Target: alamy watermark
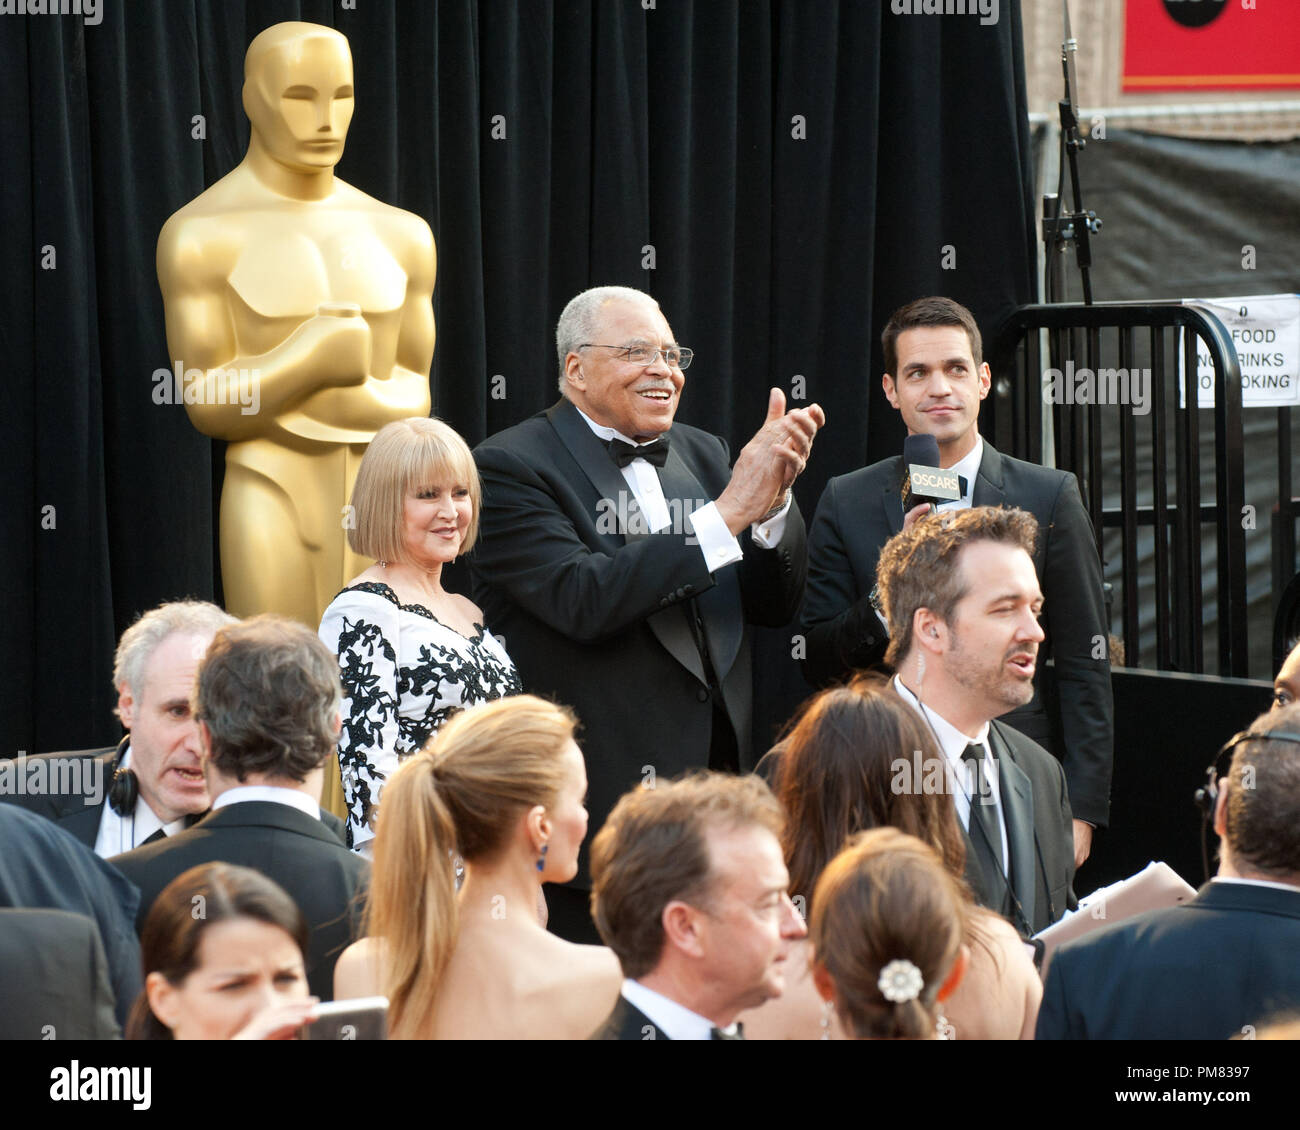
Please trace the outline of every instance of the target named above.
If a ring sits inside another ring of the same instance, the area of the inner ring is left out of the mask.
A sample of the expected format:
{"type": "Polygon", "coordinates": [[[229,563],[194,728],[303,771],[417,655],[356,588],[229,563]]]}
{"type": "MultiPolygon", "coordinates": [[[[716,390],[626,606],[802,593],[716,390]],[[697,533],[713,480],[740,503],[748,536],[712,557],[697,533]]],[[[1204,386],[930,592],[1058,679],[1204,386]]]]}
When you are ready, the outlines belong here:
{"type": "Polygon", "coordinates": [[[256,415],[260,408],[260,369],[215,368],[210,372],[197,368],[184,369],[182,361],[177,360],[171,369],[159,368],[154,370],[152,397],[154,404],[199,404],[240,405],[240,415],[256,415]],[[211,391],[209,391],[209,375],[211,379],[211,391]]]}
{"type": "Polygon", "coordinates": [[[644,535],[667,532],[686,535],[686,545],[698,545],[698,539],[690,519],[691,514],[710,503],[709,499],[664,498],[668,514],[668,523],[653,530],[645,513],[630,492],[620,492],[617,499],[603,497],[597,501],[597,533],[612,535],[644,535]]]}
{"type": "Polygon", "coordinates": [[[990,25],[998,22],[999,10],[999,0],[891,0],[891,11],[895,15],[979,15],[981,25],[990,25]]]}
{"type": "Polygon", "coordinates": [[[1151,411],[1152,370],[1148,368],[1075,368],[1073,360],[1066,360],[1064,371],[1051,367],[1044,371],[1042,394],[1045,403],[1056,405],[1122,405],[1131,407],[1133,415],[1145,415],[1151,411]]]}
{"type": "Polygon", "coordinates": [[[0,15],[38,16],[43,15],[65,16],[70,15],[83,16],[85,25],[96,26],[102,22],[103,16],[100,0],[0,0],[0,15]]]}
{"type": "Polygon", "coordinates": [[[0,796],[73,796],[80,795],[86,806],[98,805],[104,797],[105,761],[98,757],[46,757],[30,758],[21,753],[16,759],[0,761],[0,796]]]}

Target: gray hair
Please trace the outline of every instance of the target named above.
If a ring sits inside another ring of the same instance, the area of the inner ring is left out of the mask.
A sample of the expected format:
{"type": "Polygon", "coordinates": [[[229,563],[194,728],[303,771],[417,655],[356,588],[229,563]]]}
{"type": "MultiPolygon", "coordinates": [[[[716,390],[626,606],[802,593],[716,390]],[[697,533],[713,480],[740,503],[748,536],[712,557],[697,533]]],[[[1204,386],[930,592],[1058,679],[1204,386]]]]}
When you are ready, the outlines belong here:
{"type": "Polygon", "coordinates": [[[558,320],[556,331],[556,342],[559,367],[558,387],[563,396],[566,390],[565,363],[567,356],[581,345],[589,342],[596,331],[599,310],[606,303],[614,300],[647,303],[659,309],[658,303],[652,296],[636,289],[622,286],[602,286],[589,289],[577,295],[568,302],[558,320]]]}
{"type": "Polygon", "coordinates": [[[137,701],[142,697],[145,669],[155,650],[170,636],[177,633],[210,638],[223,627],[238,622],[236,618],[212,603],[192,600],[165,603],[142,614],[122,635],[114,657],[113,684],[118,691],[125,683],[137,701]]]}

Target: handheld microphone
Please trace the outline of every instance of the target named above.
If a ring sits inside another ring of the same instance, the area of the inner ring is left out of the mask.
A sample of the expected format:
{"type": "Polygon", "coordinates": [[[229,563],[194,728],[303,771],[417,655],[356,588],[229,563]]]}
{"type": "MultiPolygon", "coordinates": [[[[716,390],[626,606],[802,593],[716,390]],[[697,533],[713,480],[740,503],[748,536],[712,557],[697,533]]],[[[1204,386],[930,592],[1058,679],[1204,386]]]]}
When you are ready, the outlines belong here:
{"type": "Polygon", "coordinates": [[[905,472],[902,489],[903,510],[905,514],[916,506],[927,503],[936,506],[940,503],[959,500],[963,497],[959,477],[956,473],[941,468],[937,438],[928,434],[907,435],[904,445],[903,457],[905,472]]]}

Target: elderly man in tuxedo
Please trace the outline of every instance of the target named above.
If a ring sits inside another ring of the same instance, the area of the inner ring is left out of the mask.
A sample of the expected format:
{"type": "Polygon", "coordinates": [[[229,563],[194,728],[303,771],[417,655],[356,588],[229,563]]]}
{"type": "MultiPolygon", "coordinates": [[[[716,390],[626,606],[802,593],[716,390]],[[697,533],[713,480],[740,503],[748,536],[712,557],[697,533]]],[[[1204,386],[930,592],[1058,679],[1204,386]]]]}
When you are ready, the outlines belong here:
{"type": "MultiPolygon", "coordinates": [[[[597,829],[621,792],[642,781],[703,767],[736,771],[752,766],[750,624],[780,626],[791,620],[801,596],[805,569],[804,523],[789,492],[825,419],[818,405],[786,411],[782,392],[771,389],[766,420],[732,465],[723,439],[674,421],[693,353],[679,344],[654,298],[626,287],[600,287],[571,299],[556,326],[561,399],[549,409],[484,441],[474,453],[483,481],[482,535],[471,559],[474,597],[494,631],[504,636],[527,690],[571,705],[584,725],[580,735],[590,774],[591,827],[597,829]]],[[[552,930],[573,941],[595,941],[586,906],[586,851],[573,887],[548,891],[552,930]]]]}
{"type": "Polygon", "coordinates": [[[925,517],[886,542],[880,557],[877,585],[891,636],[886,660],[895,668],[894,689],[923,717],[943,755],[942,774],[924,770],[897,774],[895,788],[950,788],[966,839],[966,876],[978,903],[1002,914],[1026,937],[1058,920],[1074,900],[1070,887],[1074,869],[1071,808],[1062,767],[1046,750],[997,718],[1030,700],[1043,632],[1039,620],[1044,604],[1032,561],[1037,525],[1032,515],[1015,509],[980,507],[925,517]]]}
{"type": "Polygon", "coordinates": [[[116,747],[39,755],[0,767],[0,786],[11,776],[16,788],[0,787],[0,797],[49,818],[104,858],[181,831],[208,809],[208,790],[199,762],[198,728],[190,713],[190,697],[198,664],[216,631],[237,620],[210,602],[181,601],[166,603],[143,614],[122,636],[114,660],[113,681],[119,695],[116,712],[128,734],[116,747]]]}
{"type": "Polygon", "coordinates": [[[141,929],[156,898],[174,877],[197,865],[218,861],[254,868],[280,885],[298,904],[310,929],[307,974],[312,993],[325,1001],[333,998],[333,970],[339,954],[356,936],[355,919],[369,876],[369,862],[350,851],[325,820],[319,804],[325,764],[333,762],[340,726],[341,689],[337,658],[314,632],[294,620],[263,614],[217,632],[200,666],[193,694],[193,712],[199,726],[203,765],[213,810],[187,831],[109,859],[142,892],[136,928],[141,929]]]}
{"type": "Polygon", "coordinates": [[[1300,1012],[1300,762],[1300,706],[1288,705],[1263,714],[1220,753],[1232,752],[1228,775],[1199,798],[1221,839],[1218,873],[1189,902],[1120,921],[1062,946],[1051,959],[1038,1020],[1037,1039],[1224,1039],[1251,1035],[1266,1020],[1300,1012]]]}
{"type": "MultiPolygon", "coordinates": [[[[900,413],[909,435],[933,435],[938,445],[940,466],[958,474],[962,498],[940,504],[940,511],[1006,504],[1030,512],[1039,523],[1034,566],[1046,599],[1043,647],[1033,695],[1003,720],[1058,755],[1063,763],[1072,804],[1075,864],[1080,867],[1090,852],[1094,828],[1107,824],[1113,755],[1113,718],[1102,573],[1093,532],[1074,475],[1002,455],[978,434],[978,410],[990,390],[991,370],[983,360],[980,332],[970,311],[950,298],[930,297],[911,302],[894,313],[881,335],[886,369],[882,382],[887,399],[900,413]],[[1048,657],[1055,663],[1055,693],[1041,676],[1048,657]]],[[[905,505],[901,490],[905,477],[902,457],[895,456],[830,480],[822,496],[810,533],[808,584],[802,619],[806,637],[805,676],[819,686],[881,661],[888,645],[888,628],[878,615],[873,598],[878,557],[885,542],[931,507],[905,505]]]]}
{"type": "Polygon", "coordinates": [[[767,786],[758,777],[700,774],[625,794],[592,844],[593,914],[602,938],[619,958],[625,977],[619,1001],[593,1039],[614,1040],[743,1038],[735,1017],[782,993],[790,943],[806,935],[805,923],[787,894],[789,878],[779,843],[783,814],[767,786]]]}

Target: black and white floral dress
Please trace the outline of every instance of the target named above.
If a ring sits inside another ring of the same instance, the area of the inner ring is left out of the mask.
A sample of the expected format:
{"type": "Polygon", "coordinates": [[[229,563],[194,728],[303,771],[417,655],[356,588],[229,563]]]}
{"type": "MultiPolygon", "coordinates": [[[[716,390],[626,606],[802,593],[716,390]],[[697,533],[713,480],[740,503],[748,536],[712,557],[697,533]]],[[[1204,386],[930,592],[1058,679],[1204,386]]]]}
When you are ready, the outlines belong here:
{"type": "Polygon", "coordinates": [[[318,635],[338,655],[343,693],[343,720],[338,749],[343,791],[348,811],[348,845],[358,849],[372,838],[382,786],[401,761],[422,747],[445,720],[460,709],[522,692],[521,680],[502,644],[480,624],[471,639],[442,623],[423,605],[402,603],[387,583],[365,582],[339,592],[324,613],[318,635]]]}

